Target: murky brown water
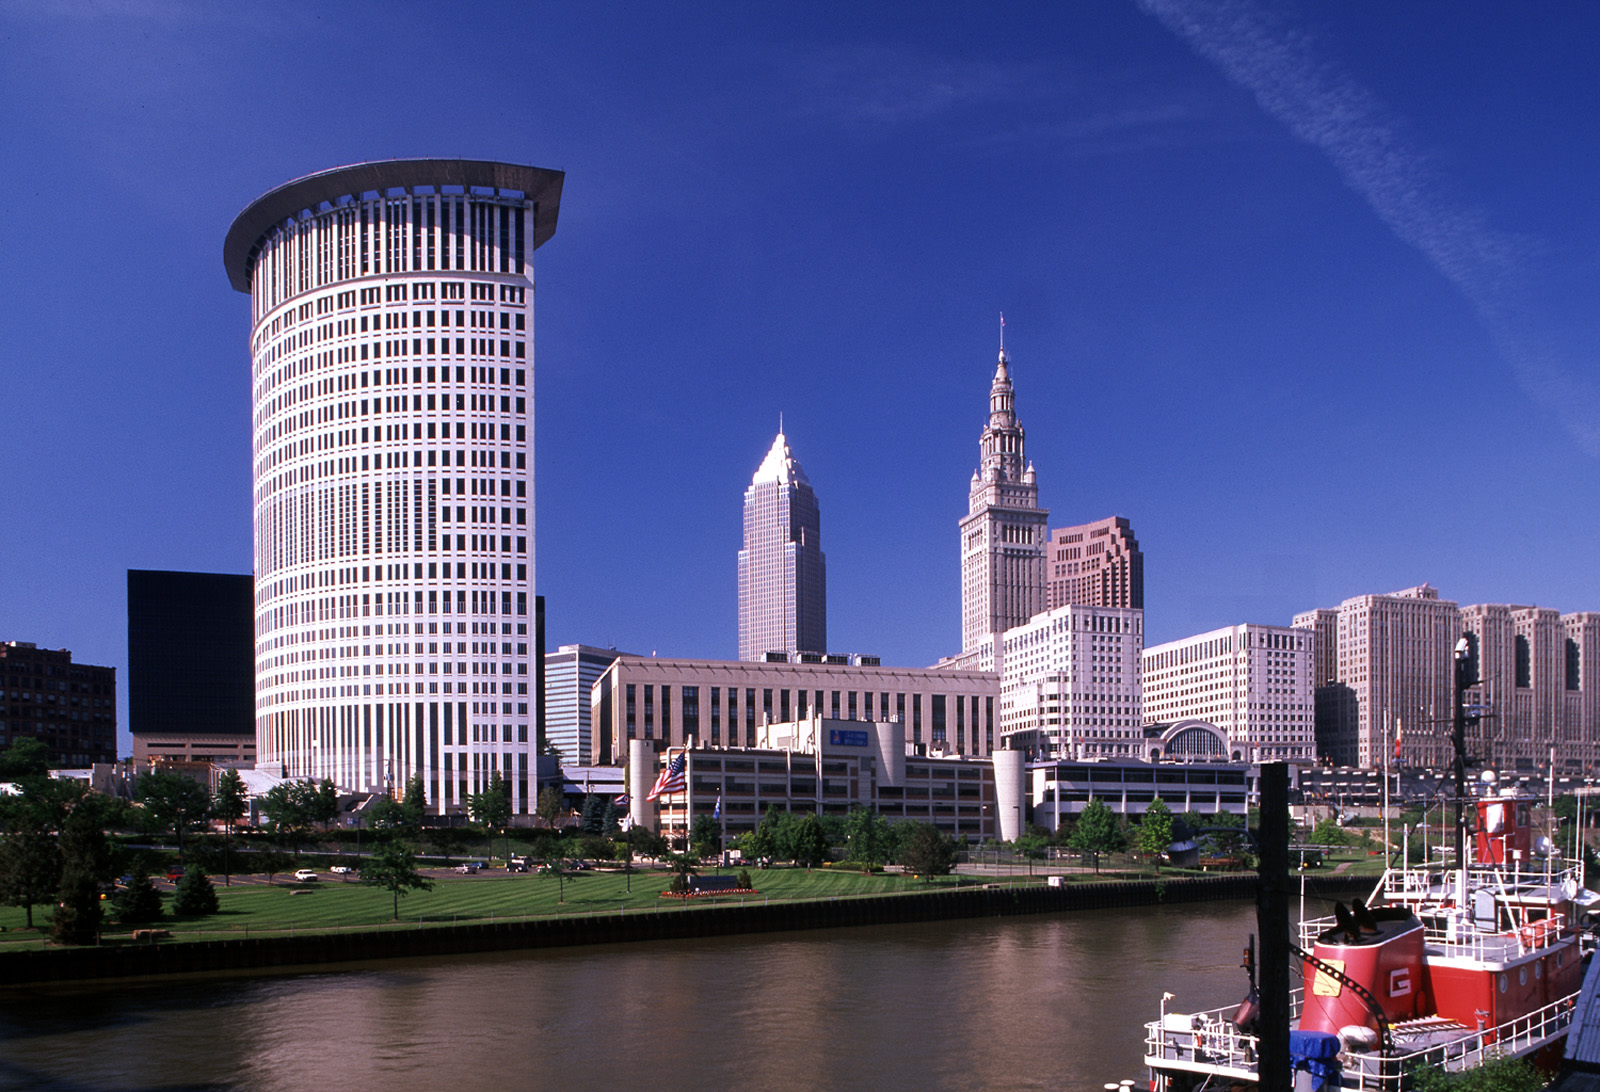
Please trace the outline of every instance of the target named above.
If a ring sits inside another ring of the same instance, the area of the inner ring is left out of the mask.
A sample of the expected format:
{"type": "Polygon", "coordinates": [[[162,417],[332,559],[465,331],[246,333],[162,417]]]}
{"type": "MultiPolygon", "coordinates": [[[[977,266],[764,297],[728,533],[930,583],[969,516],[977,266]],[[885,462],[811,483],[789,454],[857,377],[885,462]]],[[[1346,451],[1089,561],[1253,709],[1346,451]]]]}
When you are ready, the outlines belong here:
{"type": "Polygon", "coordinates": [[[1097,1091],[1106,1083],[1134,1077],[1143,1087],[1142,1022],[1155,1017],[1163,989],[1178,995],[1173,1007],[1194,1009],[1230,1003],[1244,993],[1238,957],[1255,918],[1248,904],[1212,904],[536,952],[403,962],[311,975],[234,977],[0,993],[0,1089],[88,1092],[199,1089],[304,1092],[648,1089],[662,1092],[989,1089],[1097,1091]]]}

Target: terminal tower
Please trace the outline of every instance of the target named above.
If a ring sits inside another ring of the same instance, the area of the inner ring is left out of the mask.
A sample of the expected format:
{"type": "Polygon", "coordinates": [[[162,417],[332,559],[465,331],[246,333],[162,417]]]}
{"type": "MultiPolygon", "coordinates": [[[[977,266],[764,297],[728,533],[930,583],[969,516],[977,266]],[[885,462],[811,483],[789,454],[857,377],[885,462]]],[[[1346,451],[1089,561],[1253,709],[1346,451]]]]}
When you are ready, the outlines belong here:
{"type": "Polygon", "coordinates": [[[973,652],[985,638],[1026,622],[1046,608],[1046,555],[1048,511],[1039,507],[1036,472],[1025,456],[1025,434],[1017,418],[1008,358],[1002,344],[990,391],[988,423],[981,435],[981,465],[971,478],[968,513],[960,522],[962,573],[962,652],[973,652]]]}

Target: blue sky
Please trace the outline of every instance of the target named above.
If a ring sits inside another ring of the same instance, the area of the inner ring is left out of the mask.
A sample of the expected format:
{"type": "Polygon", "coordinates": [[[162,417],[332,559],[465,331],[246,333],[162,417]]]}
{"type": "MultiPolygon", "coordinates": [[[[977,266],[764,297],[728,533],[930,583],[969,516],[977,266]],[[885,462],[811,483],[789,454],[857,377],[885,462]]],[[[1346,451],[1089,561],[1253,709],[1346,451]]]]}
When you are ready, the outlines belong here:
{"type": "Polygon", "coordinates": [[[925,665],[959,644],[958,540],[1003,310],[1021,417],[1053,526],[1124,514],[1146,550],[1149,643],[1430,581],[1453,599],[1600,610],[1595,528],[1600,480],[1600,202],[1596,5],[1471,3],[675,4],[235,4],[0,1],[0,203],[0,637],[69,648],[84,661],[126,665],[126,569],[250,570],[247,305],[222,274],[221,242],[235,214],[260,193],[300,174],[365,159],[426,155],[503,159],[567,171],[558,233],[536,256],[538,572],[551,645],[580,641],[666,655],[733,657],[741,496],[780,417],[821,501],[832,648],[925,665]]]}

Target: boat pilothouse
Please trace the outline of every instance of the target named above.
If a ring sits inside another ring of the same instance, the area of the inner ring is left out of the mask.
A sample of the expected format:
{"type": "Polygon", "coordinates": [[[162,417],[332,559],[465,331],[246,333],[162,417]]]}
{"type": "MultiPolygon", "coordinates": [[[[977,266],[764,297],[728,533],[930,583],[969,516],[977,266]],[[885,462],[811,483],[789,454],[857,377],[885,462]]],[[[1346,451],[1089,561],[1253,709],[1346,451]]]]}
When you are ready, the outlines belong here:
{"type": "MultiPolygon", "coordinates": [[[[1399,868],[1385,872],[1370,902],[1336,903],[1334,916],[1302,922],[1296,948],[1304,985],[1291,999],[1290,1053],[1298,1088],[1401,1089],[1404,1073],[1420,1065],[1465,1071],[1495,1057],[1559,1055],[1581,987],[1590,938],[1579,928],[1580,918],[1599,897],[1582,888],[1578,866],[1561,861],[1548,839],[1533,839],[1530,800],[1508,793],[1474,799],[1477,818],[1470,864],[1460,869],[1399,868]]],[[[1165,1012],[1147,1027],[1146,1062],[1153,1092],[1208,1092],[1258,1081],[1255,1009],[1247,1004],[1199,1013],[1165,1012]]]]}

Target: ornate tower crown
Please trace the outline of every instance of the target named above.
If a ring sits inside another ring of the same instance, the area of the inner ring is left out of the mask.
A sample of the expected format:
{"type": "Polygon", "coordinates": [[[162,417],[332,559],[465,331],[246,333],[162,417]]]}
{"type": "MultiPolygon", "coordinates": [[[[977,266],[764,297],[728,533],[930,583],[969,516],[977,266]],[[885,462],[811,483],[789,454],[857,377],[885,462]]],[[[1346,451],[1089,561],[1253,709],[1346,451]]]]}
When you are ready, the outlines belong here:
{"type": "Polygon", "coordinates": [[[981,436],[981,478],[986,482],[1018,482],[1022,480],[1025,464],[1025,432],[1017,422],[1014,390],[1009,371],[1009,362],[1003,346],[1000,351],[990,393],[990,409],[988,423],[981,436]]]}

